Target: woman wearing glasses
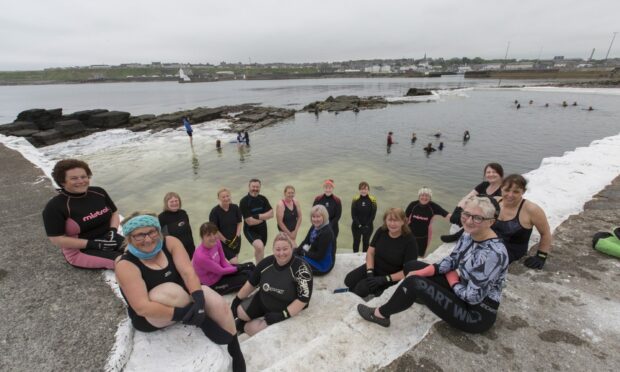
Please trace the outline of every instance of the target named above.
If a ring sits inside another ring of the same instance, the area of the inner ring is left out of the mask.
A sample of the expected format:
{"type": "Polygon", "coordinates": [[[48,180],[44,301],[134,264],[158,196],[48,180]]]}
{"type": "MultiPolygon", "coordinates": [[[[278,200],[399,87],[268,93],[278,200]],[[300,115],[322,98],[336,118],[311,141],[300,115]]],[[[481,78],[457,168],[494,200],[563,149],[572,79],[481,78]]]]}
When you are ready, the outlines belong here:
{"type": "Polygon", "coordinates": [[[418,261],[411,261],[405,265],[406,277],[396,290],[388,302],[378,308],[374,308],[359,304],[358,311],[364,319],[386,327],[390,326],[390,316],[408,309],[416,302],[422,303],[438,316],[452,326],[465,332],[478,333],[488,330],[495,322],[508,265],[508,255],[504,245],[491,228],[499,213],[499,206],[490,197],[473,197],[469,199],[465,204],[461,219],[465,232],[459,239],[452,253],[437,263],[431,265],[418,261]]]}
{"type": "Polygon", "coordinates": [[[222,297],[207,286],[201,286],[199,279],[194,270],[184,247],[177,238],[170,236],[162,236],[159,222],[155,215],[134,213],[123,222],[123,230],[127,239],[127,251],[116,260],[115,274],[122,294],[128,305],[128,314],[135,329],[144,332],[152,332],[178,322],[199,327],[209,339],[218,344],[228,344],[228,353],[232,356],[233,371],[245,371],[245,362],[237,338],[231,311],[222,297]]]}
{"type": "Polygon", "coordinates": [[[52,177],[60,188],[57,195],[48,202],[42,213],[45,229],[50,242],[60,248],[67,262],[75,267],[95,269],[114,269],[114,259],[122,253],[120,246],[124,239],[117,231],[120,220],[116,206],[104,189],[99,187],[90,186],[90,180],[92,173],[87,163],[74,159],[65,159],[58,162],[52,170],[52,177]]]}
{"type": "Polygon", "coordinates": [[[547,256],[551,249],[552,238],[550,228],[544,211],[536,204],[523,198],[526,188],[527,180],[519,174],[511,174],[504,179],[501,187],[502,197],[500,201],[501,211],[498,218],[493,227],[494,231],[503,239],[507,249],[510,263],[526,255],[530,237],[535,226],[541,236],[537,254],[529,257],[523,262],[525,266],[535,269],[543,269],[547,256]]]}

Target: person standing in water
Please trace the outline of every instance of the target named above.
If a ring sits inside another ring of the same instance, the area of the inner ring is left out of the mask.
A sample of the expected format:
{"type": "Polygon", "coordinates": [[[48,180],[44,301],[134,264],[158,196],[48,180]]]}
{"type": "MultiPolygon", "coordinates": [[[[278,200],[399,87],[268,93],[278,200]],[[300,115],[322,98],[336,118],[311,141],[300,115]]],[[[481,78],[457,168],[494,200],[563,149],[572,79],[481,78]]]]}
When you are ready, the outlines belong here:
{"type": "Polygon", "coordinates": [[[414,145],[417,140],[417,136],[415,132],[412,133],[411,141],[412,145],[413,143],[414,145]]]}
{"type": "Polygon", "coordinates": [[[182,117],[182,121],[188,136],[189,136],[190,141],[190,145],[194,146],[193,145],[193,131],[190,120],[189,119],[187,116],[182,117]]]}

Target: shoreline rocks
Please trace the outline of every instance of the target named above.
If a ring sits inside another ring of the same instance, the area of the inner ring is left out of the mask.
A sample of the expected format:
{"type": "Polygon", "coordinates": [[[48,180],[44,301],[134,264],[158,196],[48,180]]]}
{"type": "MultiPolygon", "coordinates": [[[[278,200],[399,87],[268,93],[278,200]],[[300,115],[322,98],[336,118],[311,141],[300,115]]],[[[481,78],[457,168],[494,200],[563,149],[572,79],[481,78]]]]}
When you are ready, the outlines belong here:
{"type": "Polygon", "coordinates": [[[64,115],[61,108],[51,109],[32,109],[21,112],[13,123],[0,125],[0,134],[11,136],[23,137],[36,147],[46,146],[72,139],[81,138],[96,132],[117,128],[125,128],[132,131],[159,131],[170,128],[177,128],[182,126],[182,117],[187,116],[192,123],[200,123],[220,119],[227,119],[231,121],[230,128],[226,131],[251,131],[275,124],[294,115],[296,110],[282,108],[257,106],[257,104],[242,104],[231,106],[225,106],[213,108],[200,107],[195,109],[157,115],[145,115],[133,116],[127,112],[102,109],[84,110],[64,115]]]}

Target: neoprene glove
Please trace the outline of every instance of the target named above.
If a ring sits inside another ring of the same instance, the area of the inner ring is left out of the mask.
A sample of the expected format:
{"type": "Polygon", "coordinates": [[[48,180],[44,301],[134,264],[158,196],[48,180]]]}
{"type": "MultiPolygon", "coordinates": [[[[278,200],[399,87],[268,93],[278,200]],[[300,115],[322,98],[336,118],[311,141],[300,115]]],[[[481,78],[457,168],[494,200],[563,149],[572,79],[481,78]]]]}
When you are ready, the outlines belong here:
{"type": "Polygon", "coordinates": [[[191,309],[193,304],[191,303],[183,307],[175,307],[173,312],[172,321],[181,321],[190,310],[191,309]]]}
{"type": "Polygon", "coordinates": [[[183,318],[183,323],[186,324],[196,325],[197,326],[203,323],[206,315],[205,310],[205,306],[204,293],[202,290],[198,290],[191,293],[191,295],[194,301],[191,305],[190,309],[183,318]]]}
{"type": "Polygon", "coordinates": [[[109,241],[114,241],[118,239],[120,235],[118,233],[117,228],[111,227],[109,228],[109,232],[107,236],[109,241]]]}
{"type": "Polygon", "coordinates": [[[231,309],[233,314],[233,318],[238,318],[237,309],[240,304],[241,304],[242,300],[237,296],[236,295],[231,304],[231,309]]]}
{"type": "Polygon", "coordinates": [[[281,312],[270,312],[265,314],[264,318],[267,324],[270,325],[280,322],[290,317],[290,315],[287,309],[286,309],[281,312]]]}
{"type": "Polygon", "coordinates": [[[366,276],[367,278],[374,277],[374,270],[372,269],[368,269],[366,272],[366,276]]]}
{"type": "Polygon", "coordinates": [[[375,276],[367,278],[369,289],[373,292],[383,287],[388,283],[392,281],[390,275],[385,275],[387,276],[375,276]]]}
{"type": "Polygon", "coordinates": [[[548,254],[539,250],[538,250],[536,254],[536,255],[528,257],[524,262],[524,265],[529,268],[533,269],[537,269],[539,270],[543,268],[548,254]]]}
{"type": "Polygon", "coordinates": [[[87,241],[86,249],[91,249],[103,251],[113,251],[118,249],[118,244],[117,242],[113,240],[97,239],[91,239],[87,241]]]}

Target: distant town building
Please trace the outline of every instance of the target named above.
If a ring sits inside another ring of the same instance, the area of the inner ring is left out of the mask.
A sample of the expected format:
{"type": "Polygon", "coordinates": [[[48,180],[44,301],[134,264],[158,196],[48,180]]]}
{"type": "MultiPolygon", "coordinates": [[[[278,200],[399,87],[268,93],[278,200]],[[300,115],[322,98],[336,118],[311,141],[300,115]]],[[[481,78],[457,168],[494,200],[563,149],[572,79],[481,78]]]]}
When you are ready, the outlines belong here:
{"type": "Polygon", "coordinates": [[[90,65],[89,68],[92,69],[110,69],[112,66],[104,64],[100,64],[102,65],[90,65]]]}
{"type": "Polygon", "coordinates": [[[533,69],[533,63],[515,63],[513,64],[507,64],[505,67],[506,70],[520,70],[533,69]]]}

